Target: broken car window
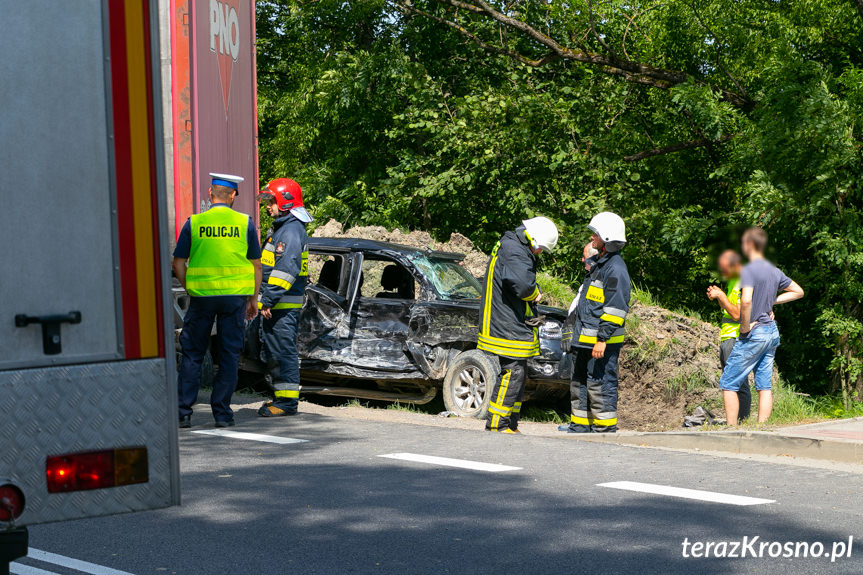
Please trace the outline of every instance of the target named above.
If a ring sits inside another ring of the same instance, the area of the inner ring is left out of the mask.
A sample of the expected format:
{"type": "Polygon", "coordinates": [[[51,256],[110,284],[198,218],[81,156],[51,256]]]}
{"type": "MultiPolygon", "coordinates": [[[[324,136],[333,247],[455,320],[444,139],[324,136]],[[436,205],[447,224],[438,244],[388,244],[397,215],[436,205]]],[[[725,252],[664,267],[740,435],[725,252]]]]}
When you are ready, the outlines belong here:
{"type": "Polygon", "coordinates": [[[477,279],[472,276],[459,262],[455,260],[417,254],[412,259],[414,264],[428,279],[438,293],[441,299],[448,300],[477,299],[481,297],[481,287],[477,279]]]}

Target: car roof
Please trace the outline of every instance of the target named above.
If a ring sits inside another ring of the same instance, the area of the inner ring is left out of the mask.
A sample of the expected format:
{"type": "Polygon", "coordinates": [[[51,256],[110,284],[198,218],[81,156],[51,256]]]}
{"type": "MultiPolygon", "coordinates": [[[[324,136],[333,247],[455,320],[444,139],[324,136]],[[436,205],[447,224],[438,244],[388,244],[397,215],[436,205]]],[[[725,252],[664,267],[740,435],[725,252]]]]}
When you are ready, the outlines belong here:
{"type": "Polygon", "coordinates": [[[332,238],[310,237],[308,241],[309,247],[329,248],[339,250],[348,250],[357,252],[398,253],[408,256],[422,254],[436,258],[460,261],[464,259],[466,255],[459,253],[424,249],[388,242],[359,238],[332,238]]]}

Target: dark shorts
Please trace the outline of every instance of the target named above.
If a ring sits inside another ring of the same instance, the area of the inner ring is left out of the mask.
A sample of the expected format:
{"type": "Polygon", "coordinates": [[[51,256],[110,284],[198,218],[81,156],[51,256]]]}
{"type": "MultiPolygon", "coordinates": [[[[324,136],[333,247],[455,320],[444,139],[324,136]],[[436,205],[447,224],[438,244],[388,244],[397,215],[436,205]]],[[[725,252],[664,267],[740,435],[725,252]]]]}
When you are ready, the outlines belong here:
{"type": "Polygon", "coordinates": [[[736,342],[736,338],[732,338],[721,341],[720,346],[720,360],[721,368],[724,370],[725,367],[736,342]]]}

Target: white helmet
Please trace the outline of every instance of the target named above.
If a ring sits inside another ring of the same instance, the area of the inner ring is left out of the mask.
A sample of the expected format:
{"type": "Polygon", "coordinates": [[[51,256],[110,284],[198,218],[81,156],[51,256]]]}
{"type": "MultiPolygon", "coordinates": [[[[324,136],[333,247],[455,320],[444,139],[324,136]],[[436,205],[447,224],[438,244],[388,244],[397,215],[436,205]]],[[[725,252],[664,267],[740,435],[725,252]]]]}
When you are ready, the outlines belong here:
{"type": "Polygon", "coordinates": [[[599,236],[606,244],[605,249],[609,252],[615,252],[622,248],[626,243],[625,224],[622,218],[616,214],[611,212],[603,212],[594,216],[589,223],[588,228],[599,236]]]}
{"type": "Polygon", "coordinates": [[[547,251],[552,251],[557,244],[559,236],[557,227],[553,221],[548,218],[540,216],[529,219],[522,222],[525,228],[526,233],[529,237],[534,247],[547,251]]]}

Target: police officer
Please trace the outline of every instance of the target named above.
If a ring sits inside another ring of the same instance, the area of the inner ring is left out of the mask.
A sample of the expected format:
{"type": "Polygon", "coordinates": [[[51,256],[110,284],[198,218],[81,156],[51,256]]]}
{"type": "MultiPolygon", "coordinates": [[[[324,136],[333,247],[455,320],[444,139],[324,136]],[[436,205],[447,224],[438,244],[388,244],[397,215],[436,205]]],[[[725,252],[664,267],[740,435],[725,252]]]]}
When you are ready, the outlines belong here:
{"type": "Polygon", "coordinates": [[[297,341],[299,321],[305,289],[308,279],[308,255],[306,225],[313,219],[304,206],[301,187],[292,179],[280,178],[272,181],[259,194],[259,200],[266,203],[268,212],[274,219],[263,252],[263,282],[258,304],[262,318],[262,331],[263,349],[273,381],[274,401],[265,403],[257,413],[264,417],[275,417],[297,414],[300,380],[297,341]]]}
{"type": "Polygon", "coordinates": [[[492,391],[485,430],[506,433],[517,433],[526,377],[527,358],[539,355],[540,350],[534,304],[541,300],[542,294],[536,282],[537,255],[543,251],[552,251],[558,242],[558,229],[552,221],[544,217],[536,217],[525,221],[513,231],[507,231],[494,248],[487,265],[481,309],[480,328],[477,348],[499,356],[501,372],[492,391]]]}
{"type": "Polygon", "coordinates": [[[181,428],[191,427],[192,407],[196,401],[201,379],[201,365],[210,343],[213,323],[217,324],[218,341],[216,361],[219,367],[214,380],[211,405],[216,427],[227,427],[235,425],[230,403],[238,379],[238,362],[244,339],[244,320],[253,318],[257,313],[255,298],[261,282],[261,250],[257,230],[251,217],[231,209],[243,177],[211,173],[210,199],[211,207],[204,213],[192,215],[181,230],[173,256],[172,266],[176,276],[191,297],[180,338],[182,357],[178,375],[179,419],[181,428]]]}
{"type": "Polygon", "coordinates": [[[560,426],[558,430],[572,433],[613,432],[617,430],[618,374],[618,358],[624,339],[624,325],[629,308],[631,285],[627,267],[618,251],[626,244],[625,224],[619,216],[610,212],[602,212],[593,218],[588,227],[593,232],[592,239],[593,247],[599,251],[581,288],[581,294],[575,310],[576,320],[572,345],[574,357],[574,368],[571,384],[572,411],[570,424],[560,426]]]}

